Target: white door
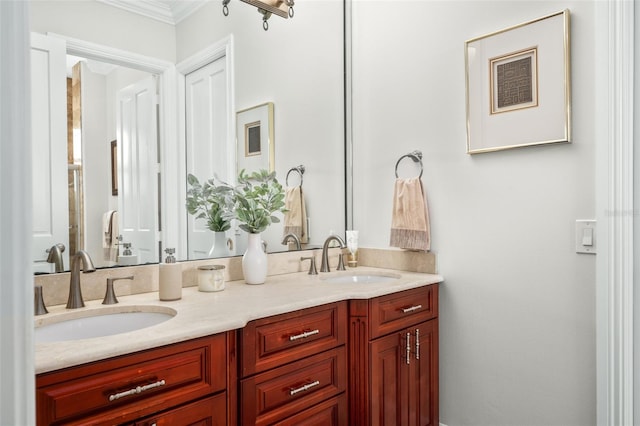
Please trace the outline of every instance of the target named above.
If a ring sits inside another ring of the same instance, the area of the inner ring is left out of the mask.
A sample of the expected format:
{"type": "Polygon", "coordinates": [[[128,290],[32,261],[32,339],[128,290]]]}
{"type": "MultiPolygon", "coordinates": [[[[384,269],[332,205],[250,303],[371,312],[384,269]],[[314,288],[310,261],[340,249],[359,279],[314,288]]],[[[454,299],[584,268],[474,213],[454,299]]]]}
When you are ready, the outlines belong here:
{"type": "MultiPolygon", "coordinates": [[[[230,158],[234,158],[231,153],[228,145],[234,146],[233,141],[228,141],[228,118],[230,113],[228,107],[227,70],[225,64],[227,58],[223,57],[185,76],[186,120],[186,155],[187,159],[186,170],[197,177],[202,182],[216,176],[228,182],[232,179],[235,166],[230,158]]],[[[196,220],[189,214],[187,239],[188,237],[189,259],[206,258],[213,242],[213,233],[209,231],[204,220],[200,219],[196,220]]],[[[228,231],[229,237],[232,232],[228,231]]]]}
{"type": "Polygon", "coordinates": [[[53,265],[46,262],[47,250],[55,244],[62,243],[68,249],[63,252],[65,269],[68,269],[69,226],[67,182],[68,178],[67,155],[67,117],[66,76],[66,45],[64,41],[32,32],[31,37],[31,77],[32,151],[33,223],[33,258],[35,272],[53,272],[53,265]]]}
{"type": "MultiPolygon", "coordinates": [[[[138,256],[138,263],[159,262],[158,233],[158,191],[157,122],[157,85],[155,75],[118,91],[117,108],[117,135],[118,165],[118,201],[119,229],[124,243],[131,243],[132,253],[138,256]]],[[[124,251],[121,246],[120,255],[124,251]]]]}

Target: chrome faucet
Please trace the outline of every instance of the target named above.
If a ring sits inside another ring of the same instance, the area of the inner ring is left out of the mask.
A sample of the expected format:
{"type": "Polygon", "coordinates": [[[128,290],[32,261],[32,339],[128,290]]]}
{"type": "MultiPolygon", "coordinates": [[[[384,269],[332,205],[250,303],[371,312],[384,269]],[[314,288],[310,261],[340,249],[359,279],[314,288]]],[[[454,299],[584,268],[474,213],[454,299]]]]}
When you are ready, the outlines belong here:
{"type": "MultiPolygon", "coordinates": [[[[330,272],[330,269],[328,259],[328,253],[329,245],[332,241],[336,241],[340,244],[340,249],[347,248],[342,238],[336,235],[330,235],[325,241],[323,245],[322,253],[321,266],[320,272],[330,272]]],[[[339,264],[338,270],[344,270],[344,262],[339,262],[343,265],[341,269],[339,264]]]]}
{"type": "Polygon", "coordinates": [[[296,234],[292,233],[287,233],[284,237],[281,243],[281,244],[286,245],[287,245],[289,240],[292,239],[294,242],[296,246],[296,250],[299,251],[301,250],[301,245],[300,240],[296,234]]]}
{"type": "Polygon", "coordinates": [[[55,264],[55,272],[58,273],[64,271],[63,259],[62,254],[65,250],[65,245],[61,243],[57,243],[50,248],[46,250],[48,256],[46,262],[55,264]]]}
{"type": "Polygon", "coordinates": [[[82,270],[86,273],[93,272],[96,270],[88,253],[83,250],[78,250],[71,259],[70,286],[68,299],[66,307],[68,309],[72,309],[84,307],[83,297],[82,297],[80,281],[80,263],[82,263],[82,270]]]}

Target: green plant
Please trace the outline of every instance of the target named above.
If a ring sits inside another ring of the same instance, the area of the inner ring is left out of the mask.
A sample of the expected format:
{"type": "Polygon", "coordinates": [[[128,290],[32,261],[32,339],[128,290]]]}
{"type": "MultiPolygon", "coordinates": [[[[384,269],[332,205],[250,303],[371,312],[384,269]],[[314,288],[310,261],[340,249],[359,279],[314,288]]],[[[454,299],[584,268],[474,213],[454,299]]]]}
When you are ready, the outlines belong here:
{"type": "Polygon", "coordinates": [[[284,200],[285,194],[282,186],[277,180],[275,176],[275,172],[270,173],[266,170],[257,171],[247,175],[244,170],[241,170],[237,178],[238,186],[233,189],[234,193],[234,207],[235,217],[240,223],[240,228],[249,233],[261,233],[272,223],[277,223],[281,220],[273,214],[277,212],[284,213],[286,212],[284,200]]]}
{"type": "Polygon", "coordinates": [[[196,215],[196,218],[202,218],[206,220],[208,229],[215,232],[225,231],[230,229],[233,216],[233,190],[226,185],[215,185],[214,179],[210,179],[201,184],[194,175],[188,173],[187,182],[190,187],[187,191],[186,204],[188,213],[192,215],[196,215]]]}

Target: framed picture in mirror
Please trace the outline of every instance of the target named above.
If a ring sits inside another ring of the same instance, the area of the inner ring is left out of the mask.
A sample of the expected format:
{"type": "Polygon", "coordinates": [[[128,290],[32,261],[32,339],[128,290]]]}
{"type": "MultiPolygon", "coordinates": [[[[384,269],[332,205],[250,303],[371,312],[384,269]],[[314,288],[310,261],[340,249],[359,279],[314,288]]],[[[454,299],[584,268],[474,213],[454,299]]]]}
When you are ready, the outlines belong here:
{"type": "Polygon", "coordinates": [[[237,112],[236,121],[237,153],[237,171],[244,170],[251,172],[263,169],[271,171],[275,170],[274,130],[274,103],[269,102],[246,109],[237,112]]]}
{"type": "Polygon", "coordinates": [[[112,196],[118,196],[118,182],[117,155],[117,140],[113,140],[110,144],[111,144],[111,188],[112,196]]]}
{"type": "Polygon", "coordinates": [[[465,44],[467,128],[467,153],[472,154],[536,145],[567,142],[571,142],[571,130],[569,10],[563,10],[522,24],[469,40],[465,44]]]}

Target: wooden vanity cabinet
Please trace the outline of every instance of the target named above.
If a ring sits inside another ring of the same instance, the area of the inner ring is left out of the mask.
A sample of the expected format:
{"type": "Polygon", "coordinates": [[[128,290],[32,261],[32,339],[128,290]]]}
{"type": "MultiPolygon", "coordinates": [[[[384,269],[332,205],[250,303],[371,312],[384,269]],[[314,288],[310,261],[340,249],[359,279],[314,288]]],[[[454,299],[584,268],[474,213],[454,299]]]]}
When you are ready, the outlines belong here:
{"type": "Polygon", "coordinates": [[[227,382],[235,379],[235,375],[228,375],[228,365],[235,366],[233,353],[226,349],[235,342],[235,332],[229,332],[144,351],[38,375],[36,379],[36,416],[38,425],[141,425],[182,424],[225,425],[230,423],[227,414],[232,411],[235,418],[235,402],[230,399],[227,390],[227,382]]]}
{"type": "Polygon", "coordinates": [[[431,285],[367,300],[350,300],[350,335],[349,339],[350,359],[349,395],[350,425],[386,425],[435,426],[439,424],[438,411],[438,285],[431,285]]]}
{"type": "Polygon", "coordinates": [[[241,330],[239,342],[240,384],[239,394],[240,406],[240,425],[348,425],[346,392],[347,384],[347,357],[346,353],[347,327],[347,302],[338,302],[252,321],[241,330]]]}

